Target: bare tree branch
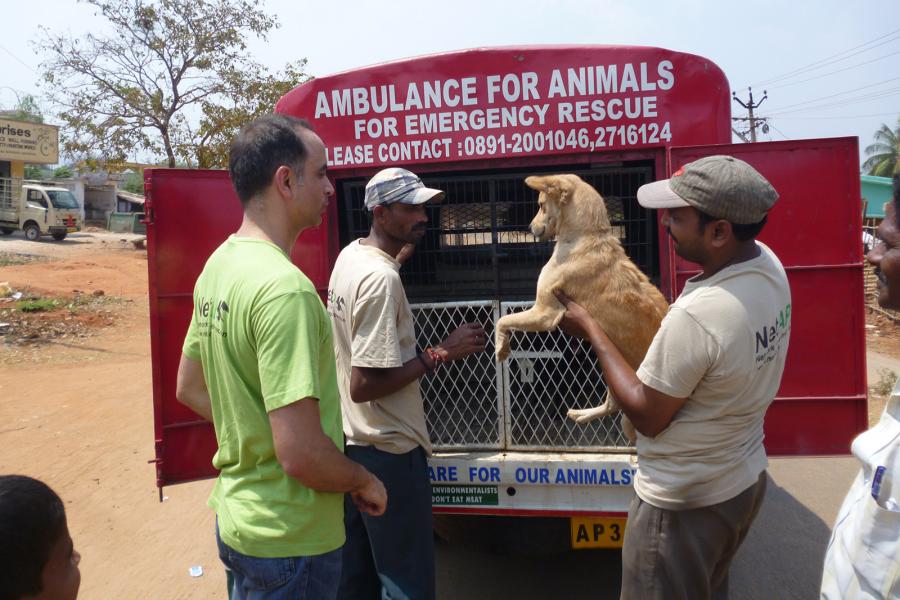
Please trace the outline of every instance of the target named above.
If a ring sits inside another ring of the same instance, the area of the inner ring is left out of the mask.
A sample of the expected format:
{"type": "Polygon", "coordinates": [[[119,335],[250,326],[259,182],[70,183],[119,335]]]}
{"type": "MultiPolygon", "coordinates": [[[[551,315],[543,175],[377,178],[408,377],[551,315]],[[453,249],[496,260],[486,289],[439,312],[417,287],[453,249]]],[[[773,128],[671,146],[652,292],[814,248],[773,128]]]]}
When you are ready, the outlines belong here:
{"type": "Polygon", "coordinates": [[[108,36],[91,33],[76,38],[42,29],[42,39],[33,45],[43,56],[43,79],[64,125],[63,148],[70,154],[91,154],[102,160],[123,160],[137,153],[162,153],[170,167],[180,161],[201,166],[222,166],[226,163],[231,134],[247,121],[264,112],[270,112],[281,95],[307,78],[303,60],[290,64],[277,76],[272,76],[246,53],[248,35],[264,39],[278,23],[261,9],[261,0],[86,0],[116,32],[108,36]]]}

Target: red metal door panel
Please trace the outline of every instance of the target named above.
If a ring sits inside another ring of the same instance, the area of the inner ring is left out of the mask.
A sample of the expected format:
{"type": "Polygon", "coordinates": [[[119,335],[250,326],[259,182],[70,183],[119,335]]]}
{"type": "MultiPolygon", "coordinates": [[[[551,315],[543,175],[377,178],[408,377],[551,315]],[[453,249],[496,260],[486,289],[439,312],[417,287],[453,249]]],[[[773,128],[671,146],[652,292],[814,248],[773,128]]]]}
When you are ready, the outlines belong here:
{"type": "Polygon", "coordinates": [[[856,311],[852,290],[859,290],[862,299],[862,270],[836,269],[832,270],[790,270],[788,276],[792,293],[792,328],[786,370],[779,393],[783,397],[844,397],[857,396],[865,403],[866,377],[864,352],[858,348],[864,333],[864,315],[862,310],[856,311]]]}
{"type": "Polygon", "coordinates": [[[766,451],[771,456],[843,455],[849,453],[850,443],[858,433],[866,428],[866,398],[840,398],[787,398],[779,396],[768,410],[764,427],[766,451]]]}
{"type": "MultiPolygon", "coordinates": [[[[159,486],[216,475],[210,461],[217,447],[213,427],[175,400],[175,385],[182,344],[191,315],[193,286],[209,255],[241,224],[242,211],[226,171],[155,169],[145,172],[149,285],[157,477],[159,486]]],[[[326,289],[332,261],[327,222],[320,227],[303,232],[292,252],[292,259],[310,278],[321,293],[326,289]]],[[[334,218],[335,211],[333,202],[328,217],[334,218]]]]}
{"type": "MultiPolygon", "coordinates": [[[[785,265],[792,291],[792,331],[784,377],[775,401],[766,417],[766,447],[771,455],[815,455],[848,453],[853,437],[867,426],[864,319],[863,266],[861,235],[861,210],[857,138],[837,138],[783,142],[674,148],[670,149],[670,172],[691,161],[713,154],[728,154],[748,162],[768,178],[780,196],[759,239],[771,247],[785,265]]],[[[674,256],[674,288],[680,293],[686,279],[698,272],[698,266],[674,256]]],[[[665,252],[675,255],[670,238],[665,252]]]]}

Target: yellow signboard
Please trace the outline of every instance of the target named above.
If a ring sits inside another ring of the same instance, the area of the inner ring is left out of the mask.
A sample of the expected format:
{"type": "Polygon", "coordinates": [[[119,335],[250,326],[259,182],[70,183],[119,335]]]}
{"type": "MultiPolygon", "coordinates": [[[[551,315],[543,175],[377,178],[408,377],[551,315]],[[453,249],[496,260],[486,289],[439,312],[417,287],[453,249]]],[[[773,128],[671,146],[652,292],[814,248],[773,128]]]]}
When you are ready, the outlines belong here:
{"type": "Polygon", "coordinates": [[[59,162],[59,137],[58,126],[12,120],[0,117],[0,160],[7,161],[22,161],[35,164],[55,164],[59,162]]]}

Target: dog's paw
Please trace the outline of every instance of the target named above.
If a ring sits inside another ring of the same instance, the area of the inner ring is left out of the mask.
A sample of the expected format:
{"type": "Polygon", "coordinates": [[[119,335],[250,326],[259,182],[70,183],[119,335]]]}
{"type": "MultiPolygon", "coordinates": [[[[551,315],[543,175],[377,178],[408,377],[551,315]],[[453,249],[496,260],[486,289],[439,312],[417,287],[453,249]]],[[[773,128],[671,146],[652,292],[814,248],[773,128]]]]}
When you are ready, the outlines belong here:
{"type": "Polygon", "coordinates": [[[509,344],[497,345],[495,354],[497,362],[501,362],[505,361],[508,357],[510,353],[510,348],[509,344]]]}

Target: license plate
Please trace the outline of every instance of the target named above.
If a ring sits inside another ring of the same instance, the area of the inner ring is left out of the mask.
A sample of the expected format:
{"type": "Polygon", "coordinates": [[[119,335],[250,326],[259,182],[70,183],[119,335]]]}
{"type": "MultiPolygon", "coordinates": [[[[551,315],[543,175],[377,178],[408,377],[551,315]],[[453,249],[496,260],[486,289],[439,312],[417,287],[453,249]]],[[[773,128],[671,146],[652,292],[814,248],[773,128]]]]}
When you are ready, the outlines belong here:
{"type": "Polygon", "coordinates": [[[67,227],[67,232],[70,233],[78,232],[80,228],[76,227],[67,227]]]}
{"type": "Polygon", "coordinates": [[[570,521],[571,527],[571,545],[573,549],[604,548],[621,548],[623,544],[626,522],[627,518],[621,517],[571,517],[570,521]]]}

